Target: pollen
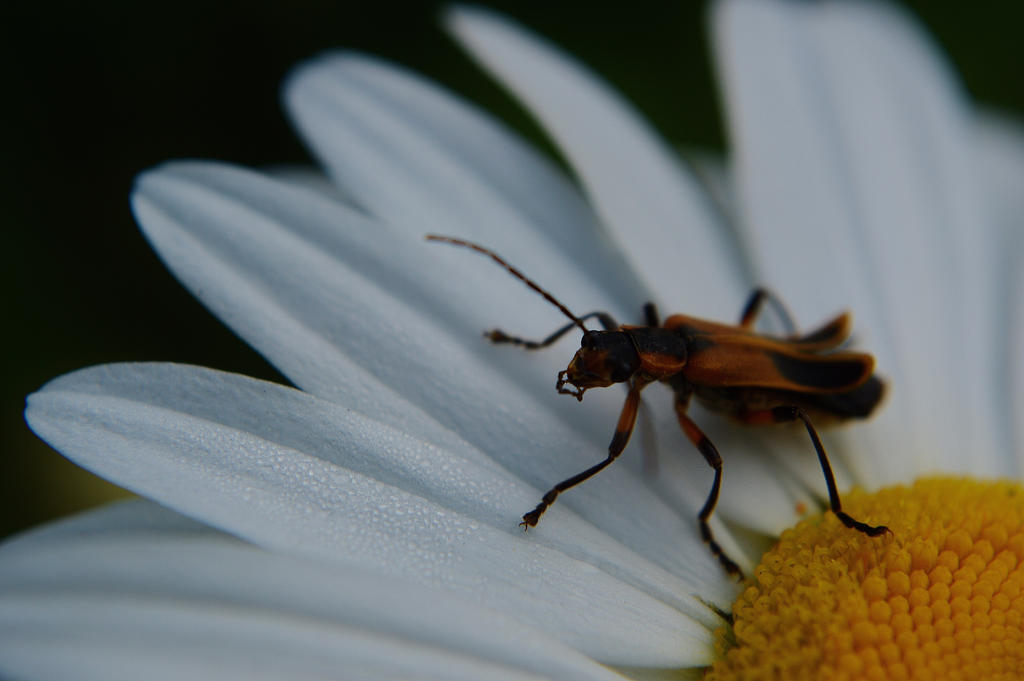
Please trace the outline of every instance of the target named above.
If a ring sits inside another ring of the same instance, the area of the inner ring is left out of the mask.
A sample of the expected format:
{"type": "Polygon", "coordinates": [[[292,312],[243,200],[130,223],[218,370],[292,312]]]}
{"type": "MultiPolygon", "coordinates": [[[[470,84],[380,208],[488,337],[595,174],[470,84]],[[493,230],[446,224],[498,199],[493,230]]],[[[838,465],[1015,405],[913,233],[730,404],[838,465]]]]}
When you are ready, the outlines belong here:
{"type": "Polygon", "coordinates": [[[908,486],[889,487],[871,495],[854,492],[843,496],[844,509],[860,521],[888,526],[893,534],[874,539],[847,528],[831,513],[810,517],[782,535],[777,545],[765,555],[733,608],[733,626],[719,631],[719,660],[707,671],[706,680],[769,679],[845,681],[910,679],[981,681],[1024,679],[1024,485],[933,477],[908,486]]]}

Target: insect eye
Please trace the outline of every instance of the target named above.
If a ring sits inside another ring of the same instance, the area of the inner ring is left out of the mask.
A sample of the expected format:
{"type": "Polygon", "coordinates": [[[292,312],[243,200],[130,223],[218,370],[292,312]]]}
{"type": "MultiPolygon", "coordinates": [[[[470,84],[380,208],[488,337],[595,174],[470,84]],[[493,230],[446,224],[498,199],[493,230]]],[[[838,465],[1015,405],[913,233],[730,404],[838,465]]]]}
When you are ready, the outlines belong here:
{"type": "Polygon", "coordinates": [[[589,331],[581,338],[581,348],[588,349],[592,349],[596,347],[596,332],[589,331]]]}

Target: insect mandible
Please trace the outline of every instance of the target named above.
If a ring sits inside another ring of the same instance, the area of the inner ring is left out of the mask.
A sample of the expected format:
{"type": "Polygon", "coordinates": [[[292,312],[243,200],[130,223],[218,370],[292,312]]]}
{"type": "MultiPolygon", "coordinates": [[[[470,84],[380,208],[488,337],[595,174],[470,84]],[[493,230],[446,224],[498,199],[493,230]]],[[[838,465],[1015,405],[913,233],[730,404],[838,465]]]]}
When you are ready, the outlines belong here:
{"type": "Polygon", "coordinates": [[[581,483],[610,465],[625,450],[636,421],[642,389],[654,382],[666,383],[673,391],[676,416],[684,433],[714,471],[713,486],[697,517],[702,538],[728,573],[742,577],[739,567],[715,540],[708,522],[718,501],[722,480],[722,459],[716,447],[687,414],[690,399],[696,397],[703,405],[749,426],[801,421],[810,438],[826,480],[830,509],[845,526],[873,537],[890,532],[885,525],[873,526],[855,519],[843,510],[834,475],[812,420],[832,422],[868,417],[879,404],[885,391],[884,383],[874,374],[874,358],[869,354],[839,349],[850,336],[850,314],[843,313],[811,333],[780,338],[757,333],[753,325],[766,300],[773,303],[791,329],[794,325],[780,302],[765,289],[754,289],[736,326],[676,314],[661,322],[653,302],[644,306],[645,325],[620,325],[606,312],[592,312],[577,318],[568,308],[490,249],[458,238],[428,234],[427,240],[453,244],[485,254],[560,310],[571,322],[539,341],[526,340],[495,329],[484,334],[492,343],[517,345],[530,350],[548,347],[575,326],[583,332],[580,349],[557,378],[556,391],[582,399],[586,390],[624,382],[629,389],[605,459],[550,488],[535,508],[524,515],[520,524],[525,528],[536,526],[541,516],[561,493],[581,483]],[[603,330],[588,330],[583,321],[596,318],[603,330]]]}

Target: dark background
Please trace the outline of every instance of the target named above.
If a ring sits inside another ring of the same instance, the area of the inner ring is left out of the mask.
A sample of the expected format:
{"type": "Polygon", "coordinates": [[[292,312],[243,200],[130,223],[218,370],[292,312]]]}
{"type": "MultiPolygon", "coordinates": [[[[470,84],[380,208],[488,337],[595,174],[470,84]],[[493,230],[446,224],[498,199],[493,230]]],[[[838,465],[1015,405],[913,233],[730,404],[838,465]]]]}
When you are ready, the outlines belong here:
{"type": "MultiPolygon", "coordinates": [[[[7,331],[2,333],[3,378],[0,399],[0,537],[46,519],[99,503],[123,492],[67,462],[28,431],[22,416],[25,395],[59,374],[91,364],[127,360],[167,360],[192,363],[280,380],[274,370],[226,329],[179,286],[147,246],[130,217],[127,197],[134,173],[172,157],[220,158],[251,166],[309,161],[278,106],[278,85],[291,65],[326,48],[344,47],[367,51],[411,66],[488,108],[543,145],[543,137],[511,100],[479,72],[437,27],[437,2],[336,3],[312,0],[287,3],[227,2],[216,5],[184,0],[160,6],[121,1],[94,4],[26,3],[4,10],[2,42],[5,98],[3,202],[0,211],[4,218],[3,297],[7,331]]],[[[673,143],[723,149],[723,133],[708,57],[703,3],[640,2],[630,4],[490,2],[575,53],[624,91],[673,143]]],[[[1019,2],[908,2],[946,49],[975,99],[1009,111],[1024,112],[1024,55],[1019,2]]]]}

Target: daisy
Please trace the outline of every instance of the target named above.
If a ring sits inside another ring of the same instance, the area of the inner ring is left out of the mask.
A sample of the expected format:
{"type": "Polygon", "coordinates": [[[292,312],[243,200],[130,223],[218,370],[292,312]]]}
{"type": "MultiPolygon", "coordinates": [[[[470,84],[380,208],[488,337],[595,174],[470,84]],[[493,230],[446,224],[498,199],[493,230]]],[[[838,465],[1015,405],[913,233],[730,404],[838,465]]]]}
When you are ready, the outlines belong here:
{"type": "Polygon", "coordinates": [[[29,398],[27,419],[36,432],[72,460],[149,499],[110,506],[26,534],[0,546],[0,674],[14,678],[606,678],[698,675],[714,661],[716,678],[895,678],[948,673],[981,679],[1024,669],[1024,490],[1018,484],[921,477],[936,473],[1013,480],[1024,469],[1024,435],[1014,421],[1024,396],[1018,218],[1024,147],[1017,130],[978,117],[914,21],[887,6],[735,1],[714,6],[713,29],[733,140],[728,167],[701,166],[712,195],[619,97],[576,62],[511,22],[478,9],[454,9],[445,18],[453,34],[533,111],[569,160],[581,189],[490,118],[415,75],[361,54],[327,54],[297,68],[284,87],[287,108],[332,181],[272,175],[212,162],[171,162],[140,175],[131,199],[140,227],[176,277],[296,385],[297,389],[208,369],[170,364],[117,364],[86,369],[55,379],[29,398]],[[825,436],[841,486],[883,491],[843,496],[852,516],[889,525],[894,536],[875,540],[844,529],[833,515],[800,514],[821,507],[825,489],[813,451],[801,433],[743,430],[695,408],[692,413],[725,457],[725,483],[713,531],[752,581],[736,585],[701,543],[694,517],[710,486],[711,472],[677,429],[667,393],[647,390],[654,437],[631,448],[658,445],[660,472],[648,478],[636,451],[563,497],[527,535],[517,522],[551,484],[600,460],[622,400],[619,390],[591,391],[583,406],[550,390],[573,343],[530,355],[481,341],[484,327],[540,336],[564,323],[558,311],[481,258],[423,242],[428,232],[459,235],[491,246],[578,311],[606,310],[620,320],[638,321],[643,302],[709,319],[732,320],[754,283],[768,283],[809,326],[847,307],[857,312],[857,343],[874,353],[891,389],[878,417],[825,436]]]}

